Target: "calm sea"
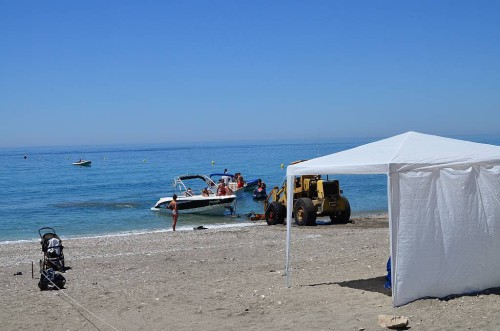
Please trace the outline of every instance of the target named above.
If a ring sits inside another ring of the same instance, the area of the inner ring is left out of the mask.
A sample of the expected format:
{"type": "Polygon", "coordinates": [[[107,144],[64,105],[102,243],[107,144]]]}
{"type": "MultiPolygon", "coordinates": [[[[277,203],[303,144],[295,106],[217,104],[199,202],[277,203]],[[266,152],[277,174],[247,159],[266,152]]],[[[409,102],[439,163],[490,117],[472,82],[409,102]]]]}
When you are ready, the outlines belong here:
{"type": "MultiPolygon", "coordinates": [[[[0,242],[38,239],[38,229],[46,226],[54,228],[59,236],[66,238],[86,236],[162,231],[171,229],[171,216],[166,213],[157,213],[149,210],[159,198],[173,193],[172,181],[175,176],[183,174],[206,174],[222,172],[226,167],[230,173],[241,172],[246,179],[261,178],[269,188],[281,185],[285,177],[286,165],[295,160],[318,157],[358,146],[375,140],[353,140],[291,143],[285,142],[234,143],[175,145],[148,145],[22,148],[0,149],[0,186],[2,191],[0,205],[0,242]],[[71,164],[80,159],[92,160],[92,167],[79,167],[71,164]]],[[[348,197],[354,213],[387,212],[387,188],[385,175],[361,176],[345,176],[328,176],[340,179],[344,195],[348,197]]],[[[241,226],[253,223],[246,215],[252,212],[263,213],[263,202],[253,200],[250,193],[244,193],[242,198],[237,201],[236,216],[227,215],[218,217],[188,215],[180,214],[178,229],[189,229],[201,225],[208,227],[241,226]]],[[[500,139],[493,137],[466,138],[471,141],[498,144],[500,139]]]]}

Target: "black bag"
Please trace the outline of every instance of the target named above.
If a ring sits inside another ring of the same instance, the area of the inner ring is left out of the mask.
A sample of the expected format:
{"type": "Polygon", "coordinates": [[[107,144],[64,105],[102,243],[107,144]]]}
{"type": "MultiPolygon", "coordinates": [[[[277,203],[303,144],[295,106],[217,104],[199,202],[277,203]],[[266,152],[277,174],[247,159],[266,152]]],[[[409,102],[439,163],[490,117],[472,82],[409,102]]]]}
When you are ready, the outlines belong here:
{"type": "Polygon", "coordinates": [[[41,291],[46,290],[55,290],[64,288],[64,286],[66,282],[66,280],[64,276],[60,274],[55,272],[52,268],[42,271],[38,285],[41,291]]]}

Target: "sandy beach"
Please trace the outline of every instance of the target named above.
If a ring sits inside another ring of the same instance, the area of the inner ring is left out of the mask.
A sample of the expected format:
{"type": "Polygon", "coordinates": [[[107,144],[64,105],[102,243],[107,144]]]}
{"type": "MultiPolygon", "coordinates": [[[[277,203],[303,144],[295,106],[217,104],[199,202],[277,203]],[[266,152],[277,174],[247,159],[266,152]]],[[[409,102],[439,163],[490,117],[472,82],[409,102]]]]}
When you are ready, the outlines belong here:
{"type": "Polygon", "coordinates": [[[284,275],[286,226],[268,226],[264,223],[249,227],[170,232],[86,239],[63,240],[66,265],[71,268],[64,274],[67,282],[63,291],[39,291],[38,261],[42,256],[40,242],[30,242],[0,245],[1,284],[0,289],[0,330],[281,330],[381,330],[376,321],[379,314],[403,315],[409,318],[409,330],[500,330],[500,289],[494,289],[475,295],[456,296],[447,300],[423,299],[398,308],[392,308],[390,292],[383,287],[389,248],[388,222],[384,215],[354,219],[351,225],[321,225],[314,227],[292,227],[291,288],[286,288],[284,275]],[[35,266],[34,279],[31,274],[32,260],[35,266]]]}

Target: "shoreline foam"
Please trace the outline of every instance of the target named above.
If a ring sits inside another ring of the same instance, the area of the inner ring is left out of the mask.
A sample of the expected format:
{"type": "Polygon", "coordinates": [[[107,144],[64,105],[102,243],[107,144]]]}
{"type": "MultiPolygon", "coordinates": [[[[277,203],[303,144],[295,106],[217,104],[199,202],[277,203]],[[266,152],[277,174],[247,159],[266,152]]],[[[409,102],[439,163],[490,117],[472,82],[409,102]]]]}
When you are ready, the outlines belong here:
{"type": "MultiPolygon", "coordinates": [[[[154,233],[162,233],[171,231],[171,227],[167,227],[163,229],[142,229],[123,231],[112,233],[106,233],[90,235],[76,235],[60,236],[62,241],[76,239],[85,239],[106,237],[125,236],[154,233]]],[[[210,229],[219,229],[237,227],[242,227],[253,226],[262,222],[265,224],[265,221],[253,221],[249,220],[241,221],[244,217],[239,217],[240,221],[237,223],[228,223],[200,224],[210,229]]],[[[369,212],[358,212],[352,214],[351,220],[355,221],[359,219],[383,219],[387,218],[387,213],[382,211],[373,211],[369,212]]],[[[28,242],[26,243],[39,242],[40,238],[32,238],[30,239],[8,240],[0,241],[0,245],[7,245],[28,242]]],[[[188,225],[178,224],[177,229],[179,231],[193,231],[193,225],[188,225]]],[[[327,218],[322,218],[317,221],[324,223],[328,222],[327,218]]]]}

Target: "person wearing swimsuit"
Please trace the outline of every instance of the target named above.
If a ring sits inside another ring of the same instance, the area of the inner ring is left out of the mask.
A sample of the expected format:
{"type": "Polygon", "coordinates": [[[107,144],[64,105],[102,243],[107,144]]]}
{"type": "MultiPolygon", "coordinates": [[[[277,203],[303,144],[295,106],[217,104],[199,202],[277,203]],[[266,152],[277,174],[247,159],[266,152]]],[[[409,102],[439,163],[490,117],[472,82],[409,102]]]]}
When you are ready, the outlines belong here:
{"type": "Polygon", "coordinates": [[[241,174],[238,176],[237,183],[237,187],[240,188],[244,187],[244,180],[242,175],[241,174]]]}
{"type": "Polygon", "coordinates": [[[174,232],[175,230],[178,217],[178,206],[176,200],[177,200],[177,196],[175,193],[173,196],[173,200],[171,201],[167,207],[168,208],[172,210],[172,219],[173,223],[172,227],[174,232]]]}
{"type": "Polygon", "coordinates": [[[220,183],[217,189],[217,194],[215,195],[219,196],[223,196],[226,195],[226,191],[224,182],[220,183]]]}

